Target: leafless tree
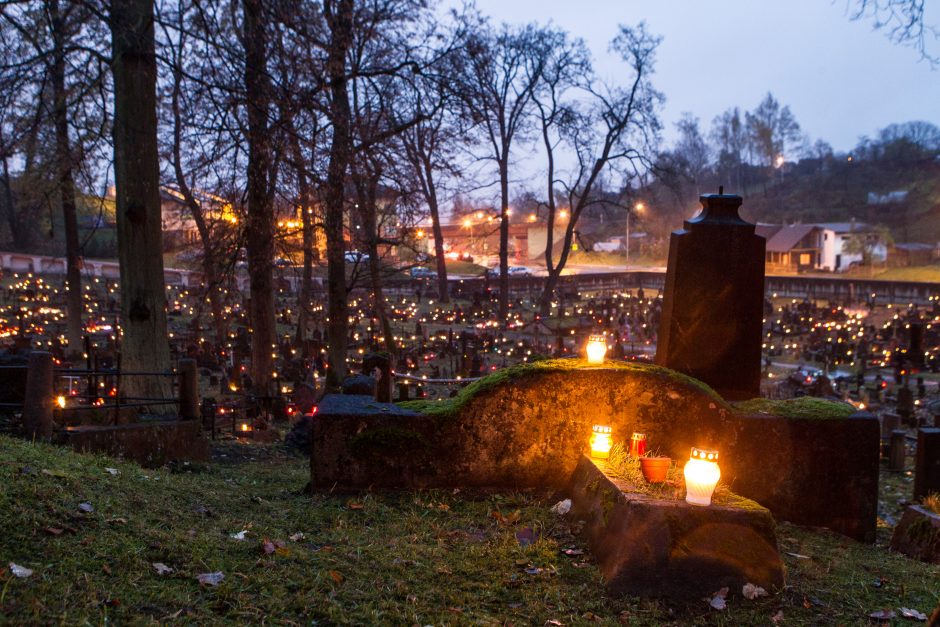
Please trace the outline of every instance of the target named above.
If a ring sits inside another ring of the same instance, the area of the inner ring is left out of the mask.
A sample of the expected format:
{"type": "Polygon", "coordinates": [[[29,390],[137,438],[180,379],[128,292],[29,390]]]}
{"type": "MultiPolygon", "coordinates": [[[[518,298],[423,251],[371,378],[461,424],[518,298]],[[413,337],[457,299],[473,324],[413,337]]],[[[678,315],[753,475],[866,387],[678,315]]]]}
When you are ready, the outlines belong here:
{"type": "MultiPolygon", "coordinates": [[[[4,7],[0,14],[8,38],[4,38],[6,52],[19,53],[5,58],[1,80],[7,89],[17,89],[22,106],[36,114],[12,133],[15,137],[21,131],[27,143],[20,148],[28,154],[25,162],[29,165],[45,125],[51,130],[51,165],[55,202],[61,207],[66,257],[66,295],[68,352],[73,357],[81,355],[83,330],[83,296],[81,280],[81,244],[78,231],[76,177],[91,148],[89,144],[100,140],[107,133],[107,53],[101,47],[103,25],[84,3],[64,3],[59,0],[44,0],[40,2],[13,2],[4,7]]],[[[15,210],[9,171],[9,161],[12,145],[7,145],[3,153],[3,172],[10,223],[15,236],[22,235],[28,229],[15,210]]],[[[35,214],[26,220],[35,222],[35,214]]]]}
{"type": "Polygon", "coordinates": [[[549,166],[545,204],[548,210],[545,258],[548,274],[540,299],[541,315],[548,315],[555,288],[568,259],[576,234],[578,221],[589,207],[607,199],[602,189],[605,176],[615,172],[628,179],[649,165],[659,129],[657,108],[663,97],[653,89],[650,79],[659,38],[648,33],[644,24],[634,27],[621,27],[611,46],[632,69],[631,83],[617,88],[592,80],[582,88],[590,99],[587,110],[579,111],[574,103],[562,106],[562,73],[573,72],[583,75],[586,69],[579,47],[565,43],[565,37],[559,33],[549,39],[554,55],[547,59],[534,92],[538,107],[544,147],[549,166]],[[555,175],[555,158],[559,142],[564,142],[575,154],[575,164],[569,176],[564,178],[555,175]],[[557,207],[556,195],[560,192],[568,215],[557,259],[554,250],[554,229],[557,207]]]}
{"type": "Polygon", "coordinates": [[[940,40],[940,29],[924,20],[927,7],[927,0],[853,0],[849,5],[849,14],[853,20],[872,20],[875,29],[883,30],[893,42],[913,47],[923,59],[929,62],[932,67],[936,67],[940,62],[940,51],[936,47],[940,40]]]}
{"type": "MultiPolygon", "coordinates": [[[[170,371],[170,358],[167,331],[159,182],[156,87],[157,67],[155,55],[154,8],[152,0],[112,0],[108,17],[112,38],[112,64],[114,80],[114,153],[119,257],[121,273],[121,305],[123,338],[121,346],[122,368],[131,371],[170,371]]],[[[124,390],[129,396],[167,398],[171,394],[170,379],[160,376],[135,377],[126,380],[124,390]]]]}
{"type": "Polygon", "coordinates": [[[549,55],[546,50],[549,44],[543,39],[544,32],[534,25],[515,27],[504,25],[495,32],[485,20],[477,19],[467,25],[468,33],[462,54],[456,55],[451,84],[454,95],[461,102],[463,113],[477,129],[485,158],[496,165],[499,190],[500,271],[499,276],[499,319],[508,321],[509,286],[508,277],[509,229],[510,209],[509,205],[510,161],[514,142],[532,128],[532,94],[540,80],[549,55]]]}

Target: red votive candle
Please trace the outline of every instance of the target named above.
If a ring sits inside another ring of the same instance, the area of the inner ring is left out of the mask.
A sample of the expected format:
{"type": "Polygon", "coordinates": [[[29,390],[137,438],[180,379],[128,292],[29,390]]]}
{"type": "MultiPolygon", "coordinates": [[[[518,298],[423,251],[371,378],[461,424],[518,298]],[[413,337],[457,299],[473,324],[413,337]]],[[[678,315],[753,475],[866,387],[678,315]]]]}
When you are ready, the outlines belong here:
{"type": "Polygon", "coordinates": [[[630,450],[630,455],[634,457],[640,457],[644,455],[646,451],[647,438],[646,434],[635,432],[631,435],[630,450]]]}

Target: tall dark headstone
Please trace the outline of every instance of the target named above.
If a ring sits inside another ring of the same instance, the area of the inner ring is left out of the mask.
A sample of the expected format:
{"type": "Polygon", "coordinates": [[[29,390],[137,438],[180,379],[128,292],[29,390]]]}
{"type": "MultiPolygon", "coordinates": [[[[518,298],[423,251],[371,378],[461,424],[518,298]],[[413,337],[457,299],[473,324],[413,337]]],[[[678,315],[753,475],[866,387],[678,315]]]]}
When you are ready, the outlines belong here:
{"type": "Polygon", "coordinates": [[[909,327],[909,343],[907,357],[913,367],[920,369],[924,368],[924,349],[923,345],[924,331],[924,326],[920,323],[911,323],[909,327]]]}
{"type": "Polygon", "coordinates": [[[743,201],[740,196],[720,193],[699,197],[704,209],[698,216],[685,222],[684,228],[672,233],[656,357],[656,363],[690,375],[707,383],[726,398],[733,400],[753,398],[759,395],[760,378],[764,282],[765,238],[755,234],[755,226],[743,220],[737,213],[743,201]]]}
{"type": "Polygon", "coordinates": [[[920,499],[930,493],[940,492],[940,428],[922,428],[918,430],[917,451],[915,461],[915,472],[913,494],[915,500],[920,499]]]}

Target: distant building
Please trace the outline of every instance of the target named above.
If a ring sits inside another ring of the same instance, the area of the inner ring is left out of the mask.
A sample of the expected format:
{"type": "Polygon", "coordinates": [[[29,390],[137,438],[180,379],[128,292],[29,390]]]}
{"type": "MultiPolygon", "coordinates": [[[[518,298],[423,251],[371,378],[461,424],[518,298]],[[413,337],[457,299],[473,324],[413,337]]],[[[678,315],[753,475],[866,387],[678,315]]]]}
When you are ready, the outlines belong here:
{"type": "Polygon", "coordinates": [[[886,245],[878,239],[878,235],[872,227],[864,223],[852,222],[824,223],[785,225],[757,224],[757,234],[766,238],[766,262],[769,270],[798,271],[818,270],[840,272],[862,261],[862,254],[858,252],[846,252],[847,244],[854,238],[863,238],[871,248],[873,262],[882,263],[886,261],[888,253],[886,245]]]}

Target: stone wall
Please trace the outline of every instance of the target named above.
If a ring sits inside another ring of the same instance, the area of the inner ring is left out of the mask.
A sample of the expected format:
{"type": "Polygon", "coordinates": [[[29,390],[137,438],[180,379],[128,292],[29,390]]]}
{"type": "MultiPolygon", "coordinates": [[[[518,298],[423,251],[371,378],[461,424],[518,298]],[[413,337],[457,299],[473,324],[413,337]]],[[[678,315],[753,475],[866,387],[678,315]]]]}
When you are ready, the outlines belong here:
{"type": "Polygon", "coordinates": [[[873,542],[876,516],[879,430],[876,418],[797,420],[777,417],[740,415],[705,385],[664,368],[622,362],[593,368],[576,359],[509,368],[496,378],[467,387],[458,399],[427,406],[424,413],[403,412],[394,407],[363,413],[350,408],[332,410],[328,398],[313,421],[311,471],[314,488],[423,487],[492,486],[518,488],[542,486],[565,487],[588,444],[593,424],[611,425],[615,442],[627,442],[634,430],[648,434],[648,448],[683,462],[694,445],[721,450],[722,479],[736,492],[769,508],[777,517],[805,524],[826,526],[856,538],[873,542]]]}

